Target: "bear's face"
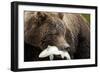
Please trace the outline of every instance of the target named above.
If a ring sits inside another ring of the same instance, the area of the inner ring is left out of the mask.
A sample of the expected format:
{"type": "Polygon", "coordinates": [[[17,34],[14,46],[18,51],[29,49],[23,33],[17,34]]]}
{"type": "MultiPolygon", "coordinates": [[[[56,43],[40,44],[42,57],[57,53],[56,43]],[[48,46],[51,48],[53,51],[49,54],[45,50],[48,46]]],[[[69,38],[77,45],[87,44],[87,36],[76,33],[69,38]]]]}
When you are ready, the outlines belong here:
{"type": "Polygon", "coordinates": [[[25,42],[26,42],[36,47],[38,47],[43,50],[46,48],[47,48],[48,45],[52,46],[56,46],[59,50],[63,50],[64,51],[68,50],[68,49],[70,46],[68,42],[65,37],[66,36],[66,32],[68,32],[68,30],[66,30],[65,24],[62,20],[61,15],[57,14],[44,13],[40,12],[41,13],[37,12],[39,13],[33,13],[33,15],[28,22],[25,22],[28,24],[25,24],[25,32],[24,30],[25,36],[25,42]]]}

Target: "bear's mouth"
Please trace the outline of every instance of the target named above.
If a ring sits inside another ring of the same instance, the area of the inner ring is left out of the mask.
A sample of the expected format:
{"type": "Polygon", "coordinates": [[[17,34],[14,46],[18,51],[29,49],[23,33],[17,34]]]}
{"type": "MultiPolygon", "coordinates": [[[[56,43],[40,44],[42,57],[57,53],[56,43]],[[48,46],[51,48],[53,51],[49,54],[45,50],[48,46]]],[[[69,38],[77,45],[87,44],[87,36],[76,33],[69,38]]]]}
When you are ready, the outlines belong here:
{"type": "Polygon", "coordinates": [[[56,46],[52,46],[48,45],[48,47],[39,54],[39,58],[42,58],[49,57],[50,60],[54,60],[54,56],[61,56],[62,59],[70,60],[71,59],[70,55],[67,51],[63,51],[59,50],[56,46]]]}

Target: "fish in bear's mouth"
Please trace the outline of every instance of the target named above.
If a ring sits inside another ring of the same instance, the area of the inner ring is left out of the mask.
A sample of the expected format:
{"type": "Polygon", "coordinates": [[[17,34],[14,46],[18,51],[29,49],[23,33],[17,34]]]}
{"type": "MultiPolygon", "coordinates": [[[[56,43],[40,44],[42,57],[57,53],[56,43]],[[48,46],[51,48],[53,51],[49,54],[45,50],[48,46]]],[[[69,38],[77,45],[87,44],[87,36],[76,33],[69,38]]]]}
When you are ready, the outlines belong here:
{"type": "Polygon", "coordinates": [[[50,60],[53,60],[54,59],[54,55],[60,55],[62,59],[66,58],[64,59],[69,60],[71,59],[70,55],[67,51],[63,51],[59,50],[56,46],[52,46],[48,45],[48,47],[41,52],[40,51],[39,58],[42,58],[49,57],[50,60]]]}

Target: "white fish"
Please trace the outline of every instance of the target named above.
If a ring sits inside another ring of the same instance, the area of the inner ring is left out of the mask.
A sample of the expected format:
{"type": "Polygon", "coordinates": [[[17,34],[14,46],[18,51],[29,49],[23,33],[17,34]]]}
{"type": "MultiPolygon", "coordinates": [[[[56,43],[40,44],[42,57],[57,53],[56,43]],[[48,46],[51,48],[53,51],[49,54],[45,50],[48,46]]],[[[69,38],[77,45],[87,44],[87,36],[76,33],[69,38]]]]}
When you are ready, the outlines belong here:
{"type": "Polygon", "coordinates": [[[48,47],[39,54],[39,58],[44,58],[49,56],[50,60],[53,60],[55,54],[56,55],[61,55],[62,58],[66,57],[68,60],[71,59],[69,53],[68,52],[60,51],[56,46],[52,46],[48,45],[48,47]]]}
{"type": "Polygon", "coordinates": [[[71,58],[68,52],[66,51],[67,52],[62,51],[61,57],[64,58],[64,57],[68,60],[72,59],[71,58]]]}

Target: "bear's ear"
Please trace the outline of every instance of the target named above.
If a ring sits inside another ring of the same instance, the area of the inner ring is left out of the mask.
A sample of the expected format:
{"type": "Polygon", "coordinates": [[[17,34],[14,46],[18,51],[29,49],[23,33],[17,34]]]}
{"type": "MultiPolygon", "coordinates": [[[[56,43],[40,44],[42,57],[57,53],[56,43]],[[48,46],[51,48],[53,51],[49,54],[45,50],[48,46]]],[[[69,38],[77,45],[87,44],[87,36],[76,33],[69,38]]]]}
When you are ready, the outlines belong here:
{"type": "Polygon", "coordinates": [[[42,21],[46,20],[47,16],[46,13],[42,12],[37,12],[37,17],[39,22],[44,22],[42,21]]]}
{"type": "Polygon", "coordinates": [[[62,19],[63,19],[64,14],[62,13],[58,13],[59,18],[62,19]]]}

